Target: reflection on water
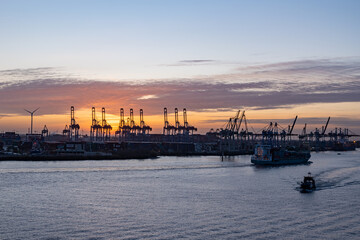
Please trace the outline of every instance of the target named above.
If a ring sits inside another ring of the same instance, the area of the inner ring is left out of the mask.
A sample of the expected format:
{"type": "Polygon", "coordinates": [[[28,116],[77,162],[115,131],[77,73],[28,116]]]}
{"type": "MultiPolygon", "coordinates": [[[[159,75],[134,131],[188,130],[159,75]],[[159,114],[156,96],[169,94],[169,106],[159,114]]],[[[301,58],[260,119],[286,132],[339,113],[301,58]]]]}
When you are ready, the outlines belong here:
{"type": "Polygon", "coordinates": [[[334,152],[312,153],[312,164],[304,165],[258,168],[250,164],[250,156],[220,157],[211,156],[201,157],[164,157],[146,160],[39,162],[0,162],[0,239],[176,239],[180,238],[197,239],[237,239],[242,238],[275,239],[290,238],[302,239],[309,238],[336,239],[357,237],[360,233],[358,225],[360,208],[360,151],[338,154],[334,152]],[[310,194],[300,194],[297,190],[298,184],[309,170],[316,179],[317,191],[310,194]]]}

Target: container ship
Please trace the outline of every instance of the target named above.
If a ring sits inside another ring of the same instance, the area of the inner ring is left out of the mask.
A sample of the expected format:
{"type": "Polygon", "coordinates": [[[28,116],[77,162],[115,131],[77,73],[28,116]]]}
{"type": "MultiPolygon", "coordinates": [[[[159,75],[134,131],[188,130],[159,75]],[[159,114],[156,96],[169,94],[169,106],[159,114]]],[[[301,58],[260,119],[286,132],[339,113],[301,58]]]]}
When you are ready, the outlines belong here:
{"type": "Polygon", "coordinates": [[[311,156],[309,149],[290,146],[284,147],[276,147],[269,145],[264,145],[260,144],[255,147],[255,152],[251,158],[251,162],[256,165],[281,165],[302,164],[307,163],[311,156]]]}

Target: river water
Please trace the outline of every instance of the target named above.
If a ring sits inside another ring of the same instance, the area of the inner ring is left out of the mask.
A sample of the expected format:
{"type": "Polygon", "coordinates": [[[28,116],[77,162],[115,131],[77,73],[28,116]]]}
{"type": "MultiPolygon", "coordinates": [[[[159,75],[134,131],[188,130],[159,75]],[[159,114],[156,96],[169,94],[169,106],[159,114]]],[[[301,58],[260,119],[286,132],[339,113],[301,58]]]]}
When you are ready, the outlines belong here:
{"type": "Polygon", "coordinates": [[[305,165],[259,168],[250,164],[250,156],[240,156],[224,158],[214,156],[192,157],[163,157],[145,160],[82,161],[22,162],[0,162],[0,239],[192,239],[305,239],[309,238],[322,239],[360,239],[360,151],[340,153],[332,152],[312,153],[311,164],[305,165]],[[298,184],[309,171],[316,177],[318,189],[314,193],[304,194],[298,192],[298,184]]]}

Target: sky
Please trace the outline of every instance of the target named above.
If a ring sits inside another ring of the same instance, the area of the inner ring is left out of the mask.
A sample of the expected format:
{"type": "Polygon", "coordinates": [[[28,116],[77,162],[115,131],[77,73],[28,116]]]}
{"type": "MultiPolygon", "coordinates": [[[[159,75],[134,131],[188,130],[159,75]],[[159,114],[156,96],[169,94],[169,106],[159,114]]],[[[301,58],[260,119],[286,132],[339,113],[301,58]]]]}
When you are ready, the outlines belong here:
{"type": "Polygon", "coordinates": [[[238,109],[246,112],[247,119],[257,131],[271,121],[277,121],[285,127],[298,115],[299,119],[295,131],[299,131],[306,122],[310,130],[325,124],[327,117],[331,116],[329,128],[343,127],[360,134],[360,0],[265,1],[198,0],[194,1],[154,0],[114,1],[78,0],[74,1],[0,0],[0,131],[28,132],[30,118],[23,108],[31,110],[41,107],[35,115],[34,128],[39,132],[46,123],[50,132],[59,133],[70,121],[70,106],[74,106],[76,119],[84,133],[89,132],[91,121],[91,107],[95,107],[100,118],[101,108],[106,107],[108,121],[116,130],[119,120],[119,109],[124,108],[127,117],[130,107],[134,109],[136,121],[140,107],[144,109],[145,121],[154,129],[153,133],[160,133],[163,123],[163,108],[167,106],[172,122],[174,108],[187,109],[189,122],[197,127],[201,133],[224,126],[229,117],[233,117],[238,109]]]}

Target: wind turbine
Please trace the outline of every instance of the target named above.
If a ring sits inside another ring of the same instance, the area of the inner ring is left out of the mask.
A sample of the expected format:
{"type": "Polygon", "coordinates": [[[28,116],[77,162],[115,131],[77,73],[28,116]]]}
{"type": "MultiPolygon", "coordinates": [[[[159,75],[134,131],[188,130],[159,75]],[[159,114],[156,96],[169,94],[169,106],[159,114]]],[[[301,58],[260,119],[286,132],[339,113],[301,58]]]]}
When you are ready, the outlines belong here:
{"type": "Polygon", "coordinates": [[[38,108],[33,111],[32,112],[26,109],[24,109],[25,111],[31,114],[31,134],[33,134],[33,114],[41,107],[38,108]]]}

